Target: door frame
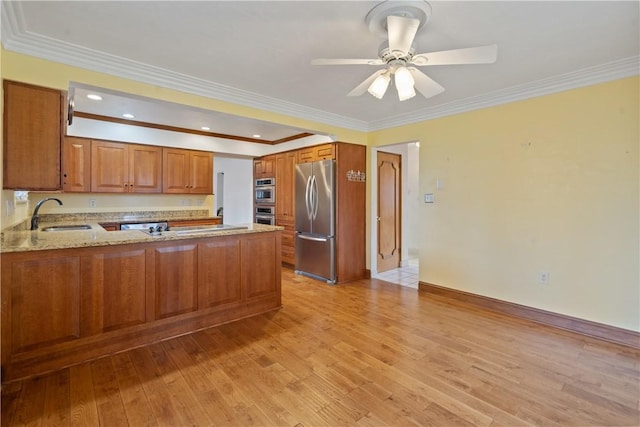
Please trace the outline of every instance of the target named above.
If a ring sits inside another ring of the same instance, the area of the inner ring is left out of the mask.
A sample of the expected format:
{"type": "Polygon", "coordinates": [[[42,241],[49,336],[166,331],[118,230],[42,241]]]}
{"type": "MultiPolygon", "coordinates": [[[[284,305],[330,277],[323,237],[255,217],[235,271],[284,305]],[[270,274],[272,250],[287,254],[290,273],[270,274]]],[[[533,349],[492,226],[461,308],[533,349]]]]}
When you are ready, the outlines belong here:
{"type": "MultiPolygon", "coordinates": [[[[378,151],[389,152],[395,146],[414,143],[418,143],[417,139],[412,141],[400,142],[371,148],[371,155],[369,173],[371,185],[369,193],[371,195],[370,210],[370,246],[369,255],[371,276],[378,274],[377,258],[378,238],[377,222],[378,190],[378,176],[377,171],[378,155],[378,151]]],[[[407,162],[407,156],[403,154],[401,157],[401,168],[402,172],[401,181],[401,225],[400,223],[401,233],[400,243],[401,249],[401,253],[400,266],[406,266],[408,258],[408,251],[406,234],[409,230],[405,223],[405,204],[407,203],[406,190],[406,175],[408,171],[407,162]]]]}

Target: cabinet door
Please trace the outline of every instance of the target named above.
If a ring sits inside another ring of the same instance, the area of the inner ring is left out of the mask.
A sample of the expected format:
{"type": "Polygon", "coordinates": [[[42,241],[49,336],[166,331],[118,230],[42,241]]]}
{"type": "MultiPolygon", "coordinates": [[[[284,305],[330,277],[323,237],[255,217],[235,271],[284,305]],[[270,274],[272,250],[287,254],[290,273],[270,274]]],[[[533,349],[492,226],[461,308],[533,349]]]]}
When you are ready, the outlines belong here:
{"type": "Polygon", "coordinates": [[[91,192],[128,192],[128,158],[127,145],[125,144],[94,140],[91,144],[91,162],[92,166],[91,181],[91,192]]]}
{"type": "Polygon", "coordinates": [[[130,192],[145,193],[159,193],[162,189],[162,147],[143,145],[128,145],[129,168],[128,188],[130,192]]]}
{"type": "Polygon", "coordinates": [[[186,150],[163,148],[163,193],[188,193],[189,179],[189,152],[186,150]]]}
{"type": "Polygon", "coordinates": [[[255,160],[254,161],[254,178],[256,179],[265,177],[264,176],[264,171],[263,173],[264,167],[264,161],[261,159],[257,159],[255,160]]]}
{"type": "Polygon", "coordinates": [[[335,149],[334,151],[335,145],[333,144],[324,144],[315,147],[315,160],[319,160],[334,159],[335,157],[335,149]]]}
{"type": "Polygon", "coordinates": [[[315,151],[313,147],[307,147],[301,149],[297,151],[298,157],[297,162],[300,163],[305,163],[312,162],[316,160],[316,156],[315,151]]]}
{"type": "Polygon", "coordinates": [[[279,273],[281,258],[278,249],[280,246],[280,233],[258,233],[255,235],[247,236],[242,245],[241,249],[242,271],[241,269],[242,286],[244,293],[244,297],[248,299],[273,294],[279,291],[280,281],[279,273]]]}
{"type": "Polygon", "coordinates": [[[287,152],[276,156],[276,221],[294,221],[295,203],[294,178],[295,166],[297,157],[295,152],[287,152]]]}
{"type": "Polygon", "coordinates": [[[109,250],[104,253],[96,253],[83,258],[82,263],[83,282],[82,287],[82,296],[81,327],[82,337],[106,332],[144,323],[146,319],[146,296],[145,287],[146,283],[145,264],[146,260],[144,248],[134,250],[109,250]]]}
{"type": "Polygon", "coordinates": [[[306,147],[302,149],[298,150],[298,163],[306,163],[315,161],[319,160],[334,159],[335,157],[335,144],[329,143],[310,147],[306,147]]]}
{"type": "Polygon", "coordinates": [[[213,153],[205,152],[192,151],[190,154],[189,189],[189,193],[196,194],[213,194],[213,153]]]}
{"type": "Polygon", "coordinates": [[[91,141],[87,139],[72,137],[65,137],[63,141],[62,152],[62,189],[66,192],[89,192],[91,189],[91,141]]]}
{"type": "Polygon", "coordinates": [[[209,308],[241,301],[241,265],[240,238],[231,236],[227,238],[218,238],[208,242],[200,244],[198,248],[198,309],[209,308]]]}
{"type": "Polygon", "coordinates": [[[152,294],[147,296],[154,303],[154,319],[160,319],[193,311],[197,309],[197,293],[196,289],[197,269],[197,246],[193,244],[187,244],[154,248],[149,251],[147,262],[150,284],[149,288],[152,294]]]}
{"type": "Polygon", "coordinates": [[[8,313],[4,314],[7,307],[3,307],[3,317],[8,314],[9,331],[5,330],[3,325],[3,335],[3,356],[34,350],[80,338],[80,258],[76,256],[64,256],[53,258],[34,259],[14,262],[3,256],[2,265],[2,285],[10,289],[8,313]]]}
{"type": "Polygon", "coordinates": [[[266,156],[259,159],[254,160],[254,178],[271,178],[275,177],[275,160],[274,156],[266,156]]]}
{"type": "Polygon", "coordinates": [[[63,98],[61,91],[4,80],[4,87],[3,184],[5,189],[33,190],[59,190],[61,186],[60,171],[63,98]]]}

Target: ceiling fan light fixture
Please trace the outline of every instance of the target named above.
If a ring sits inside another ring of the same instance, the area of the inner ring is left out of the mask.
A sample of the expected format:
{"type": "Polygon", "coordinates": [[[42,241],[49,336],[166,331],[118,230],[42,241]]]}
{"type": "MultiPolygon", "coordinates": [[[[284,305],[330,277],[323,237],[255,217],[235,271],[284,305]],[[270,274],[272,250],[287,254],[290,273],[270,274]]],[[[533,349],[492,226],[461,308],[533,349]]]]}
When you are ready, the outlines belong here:
{"type": "Polygon", "coordinates": [[[416,94],[414,87],[415,83],[410,71],[404,66],[401,66],[396,69],[395,74],[395,83],[398,94],[399,100],[402,101],[407,100],[414,97],[416,94]]]}
{"type": "Polygon", "coordinates": [[[368,88],[368,92],[376,98],[381,99],[385,94],[390,82],[390,78],[388,73],[384,72],[377,77],[368,88]]]}

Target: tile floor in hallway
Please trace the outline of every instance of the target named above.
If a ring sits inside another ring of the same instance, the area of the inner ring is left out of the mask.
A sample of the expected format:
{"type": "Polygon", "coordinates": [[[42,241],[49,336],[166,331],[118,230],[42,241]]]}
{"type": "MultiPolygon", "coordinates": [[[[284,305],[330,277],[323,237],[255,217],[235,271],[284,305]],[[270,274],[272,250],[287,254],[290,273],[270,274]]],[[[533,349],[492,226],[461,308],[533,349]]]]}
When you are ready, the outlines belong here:
{"type": "Polygon", "coordinates": [[[418,287],[418,258],[411,258],[407,260],[406,266],[401,267],[376,274],[372,277],[379,279],[409,287],[416,288],[418,287]]]}

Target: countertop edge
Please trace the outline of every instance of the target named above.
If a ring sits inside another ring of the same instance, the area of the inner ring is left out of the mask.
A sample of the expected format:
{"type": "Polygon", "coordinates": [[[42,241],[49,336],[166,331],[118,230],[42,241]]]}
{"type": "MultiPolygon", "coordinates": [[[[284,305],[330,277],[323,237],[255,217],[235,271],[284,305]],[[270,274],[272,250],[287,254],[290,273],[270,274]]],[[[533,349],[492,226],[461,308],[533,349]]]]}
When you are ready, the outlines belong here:
{"type": "Polygon", "coordinates": [[[260,224],[236,224],[240,226],[246,226],[246,229],[237,229],[213,231],[209,233],[204,233],[181,235],[169,233],[157,236],[150,236],[141,231],[137,230],[107,231],[97,223],[90,223],[91,230],[45,232],[40,230],[30,231],[13,231],[3,233],[3,237],[0,254],[51,250],[123,245],[155,242],[188,240],[235,235],[282,231],[285,227],[260,224]]]}

